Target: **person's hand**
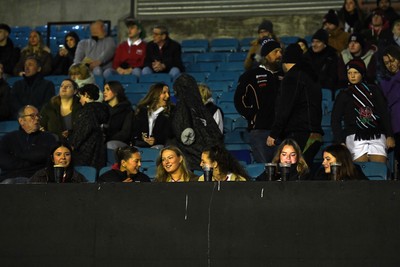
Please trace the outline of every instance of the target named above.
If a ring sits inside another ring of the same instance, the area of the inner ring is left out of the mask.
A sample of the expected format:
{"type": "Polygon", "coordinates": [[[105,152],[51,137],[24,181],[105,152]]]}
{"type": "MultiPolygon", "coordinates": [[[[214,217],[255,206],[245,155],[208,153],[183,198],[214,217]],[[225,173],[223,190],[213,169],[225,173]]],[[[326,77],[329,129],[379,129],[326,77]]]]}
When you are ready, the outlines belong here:
{"type": "Polygon", "coordinates": [[[386,144],[388,149],[394,148],[396,144],[395,143],[395,139],[392,137],[387,137],[386,142],[386,144]]]}
{"type": "Polygon", "coordinates": [[[68,50],[64,47],[63,47],[59,49],[59,55],[63,57],[67,56],[68,52],[68,50]]]}
{"type": "Polygon", "coordinates": [[[61,133],[64,138],[67,138],[69,133],[68,130],[66,130],[61,133]]]}
{"type": "Polygon", "coordinates": [[[132,179],[128,177],[129,178],[127,178],[124,180],[122,181],[125,183],[133,182],[133,180],[132,179]]]}
{"type": "Polygon", "coordinates": [[[161,63],[161,62],[156,60],[156,62],[155,60],[152,64],[152,67],[155,72],[159,72],[163,71],[166,67],[165,64],[161,63]]]}
{"type": "Polygon", "coordinates": [[[123,68],[119,67],[116,69],[116,70],[118,74],[123,75],[125,74],[125,70],[123,68]]]}
{"type": "Polygon", "coordinates": [[[269,136],[268,135],[266,142],[267,146],[275,146],[275,139],[269,136]]]}
{"type": "Polygon", "coordinates": [[[93,61],[92,61],[89,66],[91,70],[92,70],[97,67],[101,65],[101,61],[97,60],[93,61]]]}

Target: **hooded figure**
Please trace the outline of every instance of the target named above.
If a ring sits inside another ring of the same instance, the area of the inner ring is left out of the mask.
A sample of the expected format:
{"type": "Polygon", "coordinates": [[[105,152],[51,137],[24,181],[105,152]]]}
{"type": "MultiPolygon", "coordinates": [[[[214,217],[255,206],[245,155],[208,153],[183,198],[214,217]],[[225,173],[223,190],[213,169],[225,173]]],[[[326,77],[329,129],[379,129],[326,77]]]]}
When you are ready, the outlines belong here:
{"type": "Polygon", "coordinates": [[[182,74],[175,80],[173,87],[178,100],[176,106],[172,121],[172,127],[175,138],[175,144],[185,155],[190,169],[200,169],[199,165],[202,151],[206,147],[218,144],[222,142],[223,136],[211,114],[206,108],[202,102],[197,83],[193,77],[187,74],[182,74]]]}

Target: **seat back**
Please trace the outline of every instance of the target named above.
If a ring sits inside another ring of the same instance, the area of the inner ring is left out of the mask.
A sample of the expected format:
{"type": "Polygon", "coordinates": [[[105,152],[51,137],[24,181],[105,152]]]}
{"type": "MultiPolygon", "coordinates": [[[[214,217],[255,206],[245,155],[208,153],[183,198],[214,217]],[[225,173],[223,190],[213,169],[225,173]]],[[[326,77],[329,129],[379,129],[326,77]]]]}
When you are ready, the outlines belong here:
{"type": "Polygon", "coordinates": [[[370,180],[387,180],[388,176],[388,170],[386,164],[378,162],[355,162],[355,164],[359,165],[365,175],[370,180]]]}
{"type": "Polygon", "coordinates": [[[97,169],[91,166],[75,166],[74,169],[85,177],[88,183],[95,183],[97,178],[97,169]]]}

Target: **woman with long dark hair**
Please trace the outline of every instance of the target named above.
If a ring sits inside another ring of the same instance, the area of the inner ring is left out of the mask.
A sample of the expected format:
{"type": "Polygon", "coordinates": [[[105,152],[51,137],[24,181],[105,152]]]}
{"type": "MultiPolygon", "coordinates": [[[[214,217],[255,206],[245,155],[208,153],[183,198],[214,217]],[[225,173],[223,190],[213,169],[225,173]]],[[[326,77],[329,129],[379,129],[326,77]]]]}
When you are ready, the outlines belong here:
{"type": "Polygon", "coordinates": [[[53,63],[53,70],[52,74],[55,75],[68,75],[68,72],[70,67],[73,63],[77,46],[80,39],[77,33],[72,31],[66,34],[64,38],[64,43],[59,47],[59,51],[58,52],[54,58],[53,63]]]}
{"type": "Polygon", "coordinates": [[[63,183],[74,183],[87,182],[83,175],[78,172],[74,170],[74,164],[72,156],[72,150],[70,146],[66,143],[62,142],[58,142],[56,146],[53,147],[50,154],[45,168],[38,171],[30,178],[30,183],[56,183],[54,182],[63,183]],[[59,172],[60,176],[56,177],[59,172]],[[59,170],[56,169],[59,168],[59,170]]]}
{"type": "Polygon", "coordinates": [[[104,86],[104,102],[106,103],[109,110],[110,118],[105,128],[104,126],[104,131],[106,135],[107,148],[114,149],[128,145],[131,137],[133,120],[133,112],[132,105],[126,97],[124,88],[119,81],[108,81],[104,86]]]}
{"type": "MultiPolygon", "coordinates": [[[[202,153],[200,166],[204,169],[207,166],[213,169],[212,181],[243,181],[250,180],[250,178],[244,169],[238,161],[232,154],[228,151],[221,145],[216,145],[205,149],[202,153]]],[[[201,175],[197,181],[205,181],[204,175],[201,175]]]]}
{"type": "Polygon", "coordinates": [[[327,147],[323,150],[323,157],[322,168],[316,174],[314,180],[334,180],[338,181],[343,180],[366,180],[366,177],[359,166],[353,163],[351,154],[349,150],[344,145],[340,144],[334,144],[327,147]],[[335,163],[340,163],[341,166],[339,167],[335,176],[332,173],[331,165],[335,163]]]}

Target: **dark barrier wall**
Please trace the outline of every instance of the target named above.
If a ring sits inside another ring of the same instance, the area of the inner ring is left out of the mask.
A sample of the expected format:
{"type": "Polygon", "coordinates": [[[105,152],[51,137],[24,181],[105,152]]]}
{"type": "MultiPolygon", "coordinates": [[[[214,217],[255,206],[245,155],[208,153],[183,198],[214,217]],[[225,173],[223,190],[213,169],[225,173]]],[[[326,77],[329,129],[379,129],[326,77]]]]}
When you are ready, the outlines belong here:
{"type": "Polygon", "coordinates": [[[372,182],[299,182],[243,183],[127,184],[4,185],[0,186],[0,266],[286,266],[400,266],[400,182],[394,181],[372,182]]]}

